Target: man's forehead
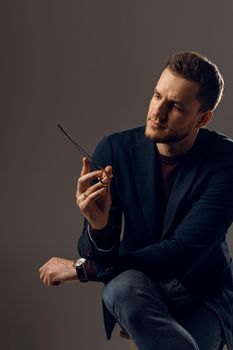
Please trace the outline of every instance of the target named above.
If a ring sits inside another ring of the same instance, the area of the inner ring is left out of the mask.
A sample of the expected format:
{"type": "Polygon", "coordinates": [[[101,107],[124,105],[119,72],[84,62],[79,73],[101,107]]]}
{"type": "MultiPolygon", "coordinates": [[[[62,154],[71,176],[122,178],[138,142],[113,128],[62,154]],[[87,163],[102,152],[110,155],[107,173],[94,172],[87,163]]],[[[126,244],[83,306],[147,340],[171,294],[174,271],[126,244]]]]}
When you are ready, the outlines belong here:
{"type": "Polygon", "coordinates": [[[183,100],[197,98],[199,91],[199,86],[196,82],[188,80],[181,76],[172,72],[167,68],[161,73],[161,75],[156,84],[155,89],[156,91],[162,95],[166,95],[169,99],[178,100],[183,100]]]}

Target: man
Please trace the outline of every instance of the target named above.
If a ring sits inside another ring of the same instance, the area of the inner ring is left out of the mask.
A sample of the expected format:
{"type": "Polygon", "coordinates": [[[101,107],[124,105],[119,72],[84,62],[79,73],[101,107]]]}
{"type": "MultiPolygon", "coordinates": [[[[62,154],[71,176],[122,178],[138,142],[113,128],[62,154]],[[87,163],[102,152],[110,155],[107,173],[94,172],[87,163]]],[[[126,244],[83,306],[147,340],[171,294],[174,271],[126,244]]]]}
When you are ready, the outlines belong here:
{"type": "Polygon", "coordinates": [[[222,349],[224,342],[233,350],[233,271],[226,240],[226,233],[233,220],[233,142],[225,136],[204,128],[211,119],[223,93],[223,80],[216,66],[206,58],[194,52],[180,52],[170,57],[157,83],[150,103],[145,127],[128,130],[105,137],[97,146],[93,156],[94,162],[101,165],[104,170],[90,170],[90,163],[84,157],[82,170],[77,187],[77,203],[85,218],[84,230],[79,240],[79,254],[84,258],[73,264],[70,260],[53,258],[40,269],[41,278],[47,286],[70,280],[93,280],[104,281],[103,303],[106,332],[109,339],[116,321],[130,335],[139,350],[187,350],[191,349],[212,350],[222,349]],[[124,231],[120,240],[122,221],[122,212],[124,216],[124,231]]]}

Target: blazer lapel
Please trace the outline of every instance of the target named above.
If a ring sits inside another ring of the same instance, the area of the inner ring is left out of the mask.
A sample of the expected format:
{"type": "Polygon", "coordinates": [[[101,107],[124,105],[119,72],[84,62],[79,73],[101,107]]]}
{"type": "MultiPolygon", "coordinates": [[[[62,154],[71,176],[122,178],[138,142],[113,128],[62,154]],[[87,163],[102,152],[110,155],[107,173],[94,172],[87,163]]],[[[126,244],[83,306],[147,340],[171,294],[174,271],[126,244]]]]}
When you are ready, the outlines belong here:
{"type": "Polygon", "coordinates": [[[156,171],[158,155],[157,154],[157,149],[154,143],[148,139],[143,135],[141,142],[131,148],[131,157],[132,161],[136,187],[140,205],[144,216],[146,225],[153,241],[155,240],[156,236],[156,230],[160,225],[159,220],[161,220],[159,213],[159,194],[158,192],[161,187],[159,183],[159,179],[158,172],[156,171]]]}
{"type": "Polygon", "coordinates": [[[164,218],[164,222],[162,236],[162,240],[168,232],[172,225],[176,215],[178,207],[181,202],[183,197],[187,194],[190,187],[203,160],[203,154],[205,150],[201,146],[203,141],[201,135],[198,135],[198,138],[196,142],[185,161],[180,170],[172,187],[169,197],[165,214],[164,218]]]}

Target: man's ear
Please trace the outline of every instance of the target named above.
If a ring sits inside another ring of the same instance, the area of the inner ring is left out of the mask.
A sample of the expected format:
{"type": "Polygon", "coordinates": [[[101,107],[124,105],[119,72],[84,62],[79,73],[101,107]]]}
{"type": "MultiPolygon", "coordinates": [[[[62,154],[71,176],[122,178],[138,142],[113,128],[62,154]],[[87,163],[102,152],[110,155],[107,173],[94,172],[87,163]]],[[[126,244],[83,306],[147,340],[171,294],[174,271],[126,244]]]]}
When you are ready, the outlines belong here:
{"type": "Polygon", "coordinates": [[[210,110],[207,111],[203,113],[199,116],[198,122],[196,126],[198,127],[196,128],[200,128],[208,124],[212,118],[213,114],[214,113],[210,110]]]}

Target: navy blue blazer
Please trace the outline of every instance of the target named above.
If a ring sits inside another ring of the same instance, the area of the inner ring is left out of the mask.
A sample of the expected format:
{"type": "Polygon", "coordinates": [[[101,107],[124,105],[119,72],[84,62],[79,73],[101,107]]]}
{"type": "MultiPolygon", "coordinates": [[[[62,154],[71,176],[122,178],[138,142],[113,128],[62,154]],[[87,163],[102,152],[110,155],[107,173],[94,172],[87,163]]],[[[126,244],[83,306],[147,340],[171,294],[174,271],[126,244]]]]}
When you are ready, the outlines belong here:
{"type": "MultiPolygon", "coordinates": [[[[152,278],[162,281],[177,278],[188,290],[199,298],[217,314],[224,331],[229,349],[233,350],[233,266],[226,240],[226,234],[233,220],[233,144],[232,140],[223,135],[207,129],[200,129],[195,143],[185,159],[179,171],[170,193],[163,220],[161,226],[161,215],[159,195],[160,187],[158,167],[158,152],[155,144],[144,136],[145,126],[124,131],[105,137],[97,146],[93,156],[94,160],[103,167],[112,164],[114,176],[111,183],[112,206],[110,212],[109,223],[102,233],[103,237],[111,237],[111,247],[107,249],[95,244],[90,238],[88,232],[88,225],[85,221],[83,231],[78,243],[78,248],[80,255],[93,260],[96,267],[98,280],[105,282],[122,271],[129,269],[137,269],[146,273],[152,278]],[[124,217],[124,231],[121,238],[122,213],[124,217]]],[[[106,308],[104,309],[105,326],[108,338],[110,338],[113,324],[106,308]]]]}

